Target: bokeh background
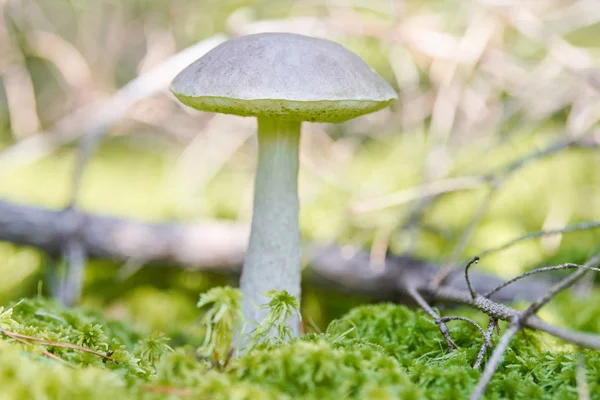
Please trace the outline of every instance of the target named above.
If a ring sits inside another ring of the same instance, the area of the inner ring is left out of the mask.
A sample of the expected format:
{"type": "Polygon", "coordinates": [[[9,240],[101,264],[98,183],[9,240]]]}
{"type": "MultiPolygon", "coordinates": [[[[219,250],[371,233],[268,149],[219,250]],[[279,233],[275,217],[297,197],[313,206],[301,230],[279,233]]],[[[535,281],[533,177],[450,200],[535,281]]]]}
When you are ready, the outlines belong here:
{"type": "MultiPolygon", "coordinates": [[[[178,72],[168,71],[155,78],[149,74],[176,53],[205,40],[264,31],[288,31],[329,38],[356,52],[398,90],[401,99],[386,110],[341,124],[304,124],[300,177],[301,227],[304,242],[355,246],[368,250],[374,263],[389,253],[408,254],[440,264],[467,258],[526,233],[600,219],[600,150],[592,148],[570,148],[531,162],[503,179],[505,167],[529,154],[573,137],[600,142],[600,7],[596,0],[497,1],[487,0],[341,0],[321,1],[299,0],[234,1],[226,0],[0,0],[0,199],[59,209],[69,204],[82,127],[106,117],[105,107],[130,82],[145,75],[147,87],[135,85],[130,103],[117,108],[118,118],[111,124],[83,172],[77,206],[86,211],[154,222],[225,220],[250,223],[253,179],[256,157],[255,120],[193,111],[178,103],[161,82],[178,72]],[[481,177],[490,174],[504,183],[497,188],[481,177]],[[69,125],[69,117],[76,114],[80,125],[69,125]]],[[[95,259],[88,264],[83,303],[146,328],[166,331],[173,336],[194,328],[198,295],[214,285],[237,283],[229,277],[181,269],[125,266],[95,259]]],[[[600,249],[600,229],[530,240],[489,257],[478,267],[506,278],[540,265],[584,261],[600,249]]],[[[44,277],[52,261],[38,250],[0,242],[0,303],[48,292],[44,277]]],[[[599,309],[600,297],[596,288],[582,297],[564,295],[546,312],[557,324],[568,322],[586,330],[600,332],[600,320],[591,317],[599,309]],[[571,311],[575,305],[581,312],[574,317],[571,311]]],[[[306,288],[303,311],[319,328],[363,298],[306,288]]]]}

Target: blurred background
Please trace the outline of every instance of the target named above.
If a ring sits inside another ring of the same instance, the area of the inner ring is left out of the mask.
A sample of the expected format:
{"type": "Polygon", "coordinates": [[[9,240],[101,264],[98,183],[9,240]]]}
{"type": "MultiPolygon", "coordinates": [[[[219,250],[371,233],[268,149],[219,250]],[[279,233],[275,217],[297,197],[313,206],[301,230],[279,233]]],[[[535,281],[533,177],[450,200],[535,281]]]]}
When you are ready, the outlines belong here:
{"type": "MultiPolygon", "coordinates": [[[[170,221],[192,222],[231,221],[247,226],[251,216],[253,179],[256,159],[255,119],[196,112],[179,104],[167,90],[170,80],[187,64],[227,37],[266,31],[287,31],[332,39],[357,53],[398,90],[401,99],[385,110],[341,124],[304,124],[300,174],[301,228],[304,241],[365,249],[375,265],[388,253],[407,254],[439,264],[465,259],[531,231],[560,228],[578,222],[600,220],[600,151],[592,144],[600,142],[600,7],[597,0],[435,0],[427,1],[405,0],[255,0],[0,0],[0,199],[58,210],[69,205],[82,135],[101,139],[82,174],[77,206],[84,211],[151,222],[170,221]],[[525,156],[557,144],[560,151],[530,160],[525,156]],[[590,141],[591,146],[560,146],[570,139],[590,141]]],[[[199,317],[195,306],[199,294],[215,285],[237,283],[232,277],[189,270],[135,266],[103,260],[91,260],[86,271],[83,304],[104,309],[108,315],[175,335],[184,332],[199,317]]],[[[600,249],[600,229],[530,240],[487,257],[478,268],[505,278],[538,266],[567,262],[581,263],[600,249]]],[[[52,259],[35,249],[0,241],[0,303],[48,291],[44,279],[52,259]]],[[[548,312],[556,323],[568,321],[585,330],[600,332],[600,296],[595,288],[584,300],[564,295],[548,312]],[[570,311],[574,304],[584,304],[587,311],[574,318],[570,311]]],[[[303,311],[319,328],[365,298],[308,288],[303,298],[303,311]]]]}

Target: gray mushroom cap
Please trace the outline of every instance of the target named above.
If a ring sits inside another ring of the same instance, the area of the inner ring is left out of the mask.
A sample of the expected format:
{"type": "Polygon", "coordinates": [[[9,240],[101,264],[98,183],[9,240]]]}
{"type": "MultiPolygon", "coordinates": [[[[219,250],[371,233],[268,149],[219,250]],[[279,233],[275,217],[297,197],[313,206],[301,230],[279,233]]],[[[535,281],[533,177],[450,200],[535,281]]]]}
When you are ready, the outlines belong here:
{"type": "Polygon", "coordinates": [[[181,102],[198,110],[246,116],[268,117],[292,120],[320,122],[340,122],[381,109],[397,98],[397,94],[389,84],[384,80],[358,56],[336,43],[327,40],[287,33],[261,33],[234,38],[216,47],[182,71],[173,81],[170,89],[181,102]]]}

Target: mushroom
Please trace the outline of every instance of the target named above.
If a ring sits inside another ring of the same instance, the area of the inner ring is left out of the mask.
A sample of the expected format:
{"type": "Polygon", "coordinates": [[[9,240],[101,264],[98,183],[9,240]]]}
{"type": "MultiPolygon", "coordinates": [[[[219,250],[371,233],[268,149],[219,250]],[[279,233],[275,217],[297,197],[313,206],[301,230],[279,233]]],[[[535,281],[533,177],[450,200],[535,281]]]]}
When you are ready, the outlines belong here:
{"type": "MultiPolygon", "coordinates": [[[[299,143],[302,122],[341,122],[382,109],[397,98],[397,94],[388,83],[384,80],[358,56],[338,44],[328,40],[287,33],[261,33],[234,38],[216,47],[186,68],[173,80],[170,89],[183,104],[204,111],[256,117],[258,121],[258,162],[255,179],[253,212],[249,245],[240,280],[240,287],[244,296],[242,306],[247,332],[266,317],[267,310],[259,307],[269,300],[263,295],[270,290],[285,290],[300,300],[301,266],[301,249],[298,217],[299,209],[298,191],[299,143]]],[[[289,322],[293,335],[298,336],[299,320],[289,322]]]]}

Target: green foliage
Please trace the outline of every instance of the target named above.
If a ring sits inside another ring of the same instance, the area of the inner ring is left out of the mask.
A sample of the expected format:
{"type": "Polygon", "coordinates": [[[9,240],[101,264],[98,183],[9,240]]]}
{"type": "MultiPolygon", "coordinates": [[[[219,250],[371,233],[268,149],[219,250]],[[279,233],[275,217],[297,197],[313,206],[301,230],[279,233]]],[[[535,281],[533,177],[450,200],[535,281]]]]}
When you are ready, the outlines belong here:
{"type": "Polygon", "coordinates": [[[247,381],[263,387],[272,388],[289,395],[293,398],[314,399],[334,398],[353,399],[420,399],[420,393],[416,386],[411,382],[397,361],[375,349],[368,346],[335,346],[323,339],[310,341],[298,340],[291,343],[253,352],[233,362],[228,372],[240,380],[247,381]]]}
{"type": "MultiPolygon", "coordinates": [[[[376,343],[397,359],[407,370],[410,378],[425,393],[425,397],[431,399],[467,399],[479,379],[480,371],[471,368],[482,341],[481,335],[469,326],[456,323],[450,329],[453,338],[460,348],[449,353],[439,331],[428,316],[421,312],[413,312],[404,307],[391,304],[357,307],[345,316],[330,325],[327,334],[334,335],[347,332],[346,337],[376,343]]],[[[511,343],[502,363],[487,389],[486,399],[525,399],[529,398],[544,399],[577,399],[577,389],[575,378],[575,354],[567,351],[553,351],[545,348],[539,334],[527,332],[516,337],[511,343]]],[[[586,351],[582,354],[585,360],[590,391],[598,393],[600,389],[600,351],[586,351]]]]}
{"type": "MultiPolygon", "coordinates": [[[[482,341],[478,332],[469,325],[454,321],[450,327],[453,338],[460,347],[450,354],[437,327],[426,314],[393,304],[383,304],[357,307],[330,325],[325,334],[312,333],[290,341],[285,322],[298,306],[295,299],[284,292],[272,292],[266,327],[275,328],[276,340],[256,340],[259,344],[244,351],[226,365],[216,366],[200,356],[193,345],[172,346],[168,338],[158,333],[145,334],[123,323],[108,320],[96,312],[80,308],[66,309],[49,300],[28,298],[10,308],[0,308],[0,328],[10,332],[33,336],[41,339],[83,346],[118,360],[118,364],[82,350],[35,343],[23,344],[3,334],[0,343],[0,376],[1,398],[97,399],[110,397],[140,399],[164,398],[164,391],[187,394],[196,399],[312,399],[333,398],[356,399],[460,399],[467,398],[479,378],[480,371],[471,368],[482,341]],[[48,358],[42,352],[43,348],[65,361],[48,358]]],[[[577,353],[549,348],[543,336],[528,332],[517,336],[511,344],[502,364],[488,387],[485,399],[577,399],[576,377],[577,353]]],[[[202,296],[199,305],[207,308],[201,323],[210,325],[209,345],[230,347],[236,323],[226,322],[238,317],[240,295],[236,288],[215,288],[202,296]]],[[[600,351],[581,351],[591,393],[600,392],[600,351]]],[[[253,332],[262,338],[263,329],[253,332]]]]}
{"type": "Polygon", "coordinates": [[[150,354],[155,352],[149,349],[147,340],[142,340],[138,346],[134,344],[143,336],[125,324],[107,321],[97,313],[82,309],[66,310],[52,301],[41,299],[27,299],[0,313],[0,328],[12,333],[26,335],[53,342],[67,343],[83,347],[104,354],[112,353],[112,357],[117,363],[77,349],[61,347],[57,345],[43,345],[44,348],[64,361],[54,360],[42,355],[42,345],[30,340],[30,345],[18,342],[4,335],[0,341],[0,356],[3,361],[0,365],[0,385],[2,389],[2,398],[97,399],[115,396],[120,398],[127,397],[134,382],[147,379],[154,374],[152,367],[139,358],[139,354],[150,354]]]}
{"type": "MultiPolygon", "coordinates": [[[[228,287],[216,287],[201,295],[197,306],[206,310],[201,320],[201,324],[205,331],[205,339],[199,350],[200,355],[206,357],[215,357],[215,362],[227,356],[235,346],[233,342],[235,332],[249,321],[244,321],[241,312],[241,300],[242,294],[239,289],[228,287]]],[[[293,313],[300,315],[299,304],[298,300],[286,291],[272,290],[264,294],[271,300],[261,307],[269,310],[263,321],[247,334],[247,345],[243,352],[247,353],[260,346],[267,346],[274,340],[278,342],[294,339],[288,322],[293,313]]]]}
{"type": "Polygon", "coordinates": [[[160,332],[156,332],[142,339],[137,347],[139,351],[138,352],[142,360],[154,366],[159,359],[164,354],[168,351],[174,351],[168,344],[169,338],[160,332]]]}
{"type": "Polygon", "coordinates": [[[38,298],[25,300],[16,304],[12,309],[12,315],[13,325],[5,328],[12,332],[36,337],[44,340],[74,344],[102,353],[114,351],[113,357],[121,362],[118,365],[112,362],[104,362],[97,356],[91,357],[87,354],[75,349],[51,346],[47,349],[68,362],[105,367],[121,370],[128,377],[133,379],[137,376],[149,376],[153,372],[142,364],[138,355],[145,349],[142,333],[136,331],[126,324],[115,321],[107,321],[99,313],[81,308],[67,309],[50,300],[38,298]]]}
{"type": "Polygon", "coordinates": [[[261,343],[266,343],[274,339],[281,341],[292,340],[292,335],[291,330],[288,324],[288,320],[292,317],[293,313],[300,315],[299,304],[298,300],[286,291],[271,290],[264,295],[272,300],[268,301],[270,302],[260,307],[270,310],[263,320],[249,335],[249,339],[248,351],[254,348],[261,343]]]}
{"type": "MultiPolygon", "coordinates": [[[[112,322],[99,313],[81,309],[66,310],[50,301],[30,298],[12,309],[0,307],[0,329],[88,347],[101,353],[112,352],[119,365],[79,350],[35,344],[25,345],[0,334],[0,398],[94,399],[99,398],[166,398],[140,389],[144,385],[160,385],[193,391],[193,398],[228,399],[286,399],[315,396],[302,378],[316,370],[316,354],[344,372],[344,379],[361,379],[362,372],[343,363],[361,362],[355,355],[370,356],[362,365],[371,380],[382,383],[381,396],[397,395],[393,376],[408,376],[407,392],[416,385],[425,399],[455,399],[467,397],[480,374],[471,368],[482,340],[476,330],[460,321],[448,323],[459,349],[451,354],[429,316],[393,305],[358,307],[330,325],[326,334],[311,334],[285,345],[281,340],[263,341],[220,373],[196,355],[198,346],[205,340],[199,352],[224,351],[231,347],[235,304],[217,307],[226,298],[203,296],[211,310],[195,325],[197,294],[230,278],[192,271],[145,268],[125,278],[114,263],[93,261],[87,267],[83,301],[129,322],[112,322]],[[167,332],[173,341],[160,334],[137,331],[132,324],[167,332]],[[66,361],[66,365],[42,355],[43,347],[66,361]],[[389,376],[375,365],[394,365],[389,376]],[[260,370],[245,370],[257,364],[260,370]]],[[[302,204],[301,225],[304,240],[368,246],[385,242],[395,254],[411,250],[429,260],[447,260],[487,189],[443,195],[425,209],[418,233],[403,229],[415,203],[406,203],[377,212],[349,216],[350,205],[420,185],[433,160],[442,166],[438,179],[498,172],[507,163],[563,137],[577,110],[568,102],[546,115],[538,96],[514,96],[509,85],[484,88],[486,112],[472,116],[462,102],[451,125],[442,159],[432,152],[430,116],[417,110],[415,122],[367,125],[363,122],[326,126],[327,134],[337,142],[331,147],[316,135],[309,144],[312,166],[300,170],[302,204]]],[[[223,218],[249,222],[255,155],[252,140],[223,160],[206,157],[222,150],[220,134],[201,135],[201,146],[193,145],[195,163],[182,169],[181,154],[189,145],[187,134],[165,141],[147,133],[166,124],[132,124],[105,139],[86,170],[78,205],[85,210],[153,221],[223,218]]],[[[99,1],[35,0],[21,3],[37,12],[21,12],[17,1],[3,11],[17,38],[38,38],[40,14],[45,17],[43,31],[53,32],[87,59],[97,93],[111,93],[157,60],[140,52],[161,46],[165,28],[178,49],[241,23],[297,16],[320,16],[329,11],[321,5],[297,7],[296,2],[242,0],[204,2],[200,8],[195,2],[99,1]],[[99,40],[111,32],[136,40],[99,40]],[[106,55],[100,63],[94,63],[95,53],[106,55]]],[[[598,152],[572,149],[531,164],[505,182],[465,248],[464,258],[528,232],[569,222],[600,219],[598,152]]],[[[575,353],[549,345],[546,337],[528,332],[515,338],[487,392],[487,399],[575,399],[575,353]]],[[[8,200],[61,208],[69,201],[77,146],[59,149],[40,161],[3,171],[0,195],[8,200]]],[[[526,242],[487,258],[480,266],[507,278],[535,266],[586,261],[600,242],[600,230],[526,242]]],[[[43,127],[49,127],[80,102],[79,87],[63,80],[62,71],[23,41],[23,64],[35,87],[35,107],[43,127]]],[[[34,249],[0,242],[0,304],[46,291],[46,286],[38,285],[51,260],[34,249]]],[[[391,59],[387,42],[370,36],[338,37],[387,78],[394,81],[390,60],[411,73],[400,76],[399,88],[416,83],[423,94],[438,93],[429,62],[412,62],[412,51],[396,45],[391,59]]],[[[600,297],[597,289],[588,296],[578,298],[564,292],[542,312],[551,322],[600,334],[600,297]]],[[[475,14],[456,11],[459,1],[408,2],[407,14],[436,12],[436,29],[459,39],[475,14]]],[[[313,289],[309,309],[303,292],[304,313],[323,327],[363,299],[358,294],[345,295],[313,289]]],[[[549,65],[535,63],[545,55],[544,43],[526,37],[509,27],[499,38],[511,61],[531,72],[549,65]]],[[[393,28],[396,15],[379,2],[351,2],[350,17],[393,28]]],[[[597,65],[599,23],[562,37],[577,46],[588,46],[597,65]]],[[[599,352],[585,351],[584,357],[592,399],[600,393],[599,352]]],[[[0,146],[12,145],[18,136],[11,130],[12,110],[0,107],[0,146]]],[[[285,298],[269,314],[277,339],[287,338],[285,298]]],[[[476,64],[457,80],[477,91],[490,72],[476,64]]],[[[335,387],[335,375],[329,382],[324,377],[318,389],[325,399],[339,397],[347,382],[335,387]]],[[[570,91],[572,74],[567,70],[544,84],[570,91]]],[[[356,388],[357,396],[379,397],[366,383],[356,388]]],[[[390,108],[394,122],[407,108],[398,103],[390,108]]],[[[169,130],[175,132],[179,119],[158,118],[172,123],[169,130]]],[[[497,35],[488,43],[492,52],[499,43],[497,35]]],[[[6,105],[6,96],[1,93],[0,106],[6,105]]]]}
{"type": "Polygon", "coordinates": [[[252,400],[256,399],[275,400],[291,400],[291,397],[287,396],[283,393],[274,390],[264,389],[259,386],[254,384],[236,380],[232,376],[216,372],[212,372],[203,377],[205,378],[194,391],[194,398],[204,400],[252,400]]]}
{"type": "Polygon", "coordinates": [[[2,361],[0,365],[0,384],[2,388],[0,398],[5,399],[88,399],[127,398],[128,392],[124,381],[120,375],[106,372],[98,368],[71,368],[49,359],[41,356],[38,352],[25,352],[17,347],[0,340],[0,357],[2,361]]]}
{"type": "Polygon", "coordinates": [[[242,317],[241,314],[241,292],[237,289],[229,287],[216,287],[201,295],[197,307],[200,308],[208,308],[201,320],[201,324],[205,329],[205,337],[204,342],[199,351],[203,356],[209,357],[228,354],[232,347],[234,331],[241,326],[242,317]]]}

